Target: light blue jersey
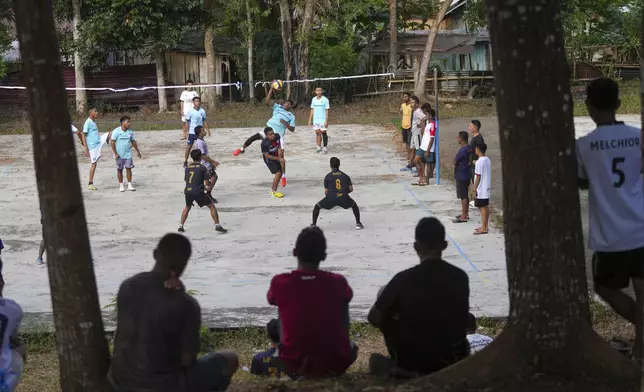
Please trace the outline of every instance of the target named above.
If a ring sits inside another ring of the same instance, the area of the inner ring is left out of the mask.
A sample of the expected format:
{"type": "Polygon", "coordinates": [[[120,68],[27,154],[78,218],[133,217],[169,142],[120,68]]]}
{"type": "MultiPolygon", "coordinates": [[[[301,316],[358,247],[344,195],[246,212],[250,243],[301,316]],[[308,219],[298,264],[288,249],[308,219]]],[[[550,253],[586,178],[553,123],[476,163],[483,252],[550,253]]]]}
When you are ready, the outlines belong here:
{"type": "Polygon", "coordinates": [[[279,121],[283,119],[283,120],[287,121],[290,126],[295,127],[295,116],[289,111],[283,108],[282,105],[275,103],[273,106],[273,114],[271,119],[267,122],[267,126],[270,127],[278,134],[283,138],[286,132],[286,126],[279,121]]]}
{"type": "Polygon", "coordinates": [[[83,132],[85,135],[87,143],[89,149],[92,150],[101,145],[100,140],[99,131],[95,121],[90,118],[88,118],[84,124],[83,128],[83,132]]]}
{"type": "Polygon", "coordinates": [[[327,111],[330,107],[328,98],[322,96],[319,100],[316,96],[312,99],[311,108],[313,111],[313,117],[312,121],[313,125],[324,125],[327,120],[327,111]]]}
{"type": "Polygon", "coordinates": [[[132,159],[132,147],[131,142],[135,140],[133,131],[129,129],[123,131],[121,127],[117,127],[117,128],[113,130],[111,136],[111,140],[115,140],[116,150],[121,159],[132,159]]]}
{"type": "Polygon", "coordinates": [[[202,108],[197,109],[193,108],[187,112],[186,116],[186,120],[189,125],[189,134],[195,134],[195,128],[198,126],[202,126],[206,120],[206,111],[202,108]]]}

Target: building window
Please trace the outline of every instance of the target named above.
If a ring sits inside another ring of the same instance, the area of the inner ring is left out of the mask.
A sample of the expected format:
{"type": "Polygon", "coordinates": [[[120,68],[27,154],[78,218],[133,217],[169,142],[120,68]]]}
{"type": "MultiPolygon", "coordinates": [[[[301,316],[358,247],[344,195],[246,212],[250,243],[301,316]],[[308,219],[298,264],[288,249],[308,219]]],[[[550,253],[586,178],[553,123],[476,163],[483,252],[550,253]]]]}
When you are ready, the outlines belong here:
{"type": "Polygon", "coordinates": [[[113,66],[125,66],[134,64],[134,59],[132,55],[126,52],[122,51],[116,51],[111,53],[108,59],[108,65],[113,66]]]}

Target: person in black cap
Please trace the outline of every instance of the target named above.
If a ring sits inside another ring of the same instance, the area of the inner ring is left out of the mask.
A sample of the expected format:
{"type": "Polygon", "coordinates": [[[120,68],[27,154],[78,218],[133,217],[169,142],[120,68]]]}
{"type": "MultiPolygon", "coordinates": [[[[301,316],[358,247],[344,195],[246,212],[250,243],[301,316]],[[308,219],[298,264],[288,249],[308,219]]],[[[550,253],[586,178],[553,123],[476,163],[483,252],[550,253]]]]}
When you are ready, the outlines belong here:
{"type": "Polygon", "coordinates": [[[286,377],[286,369],[279,358],[279,353],[280,333],[281,325],[279,319],[271,319],[267,325],[267,334],[271,342],[271,347],[267,350],[256,354],[252,359],[251,374],[267,377],[278,378],[286,377]]]}
{"type": "Polygon", "coordinates": [[[399,273],[380,291],[376,303],[369,312],[368,319],[371,324],[380,329],[383,334],[390,358],[374,353],[370,359],[370,372],[377,375],[390,375],[402,377],[411,377],[433,373],[446,367],[468,356],[468,343],[466,337],[469,309],[469,282],[467,274],[462,270],[442,260],[441,256],[447,245],[444,226],[435,218],[422,218],[416,227],[414,248],[420,259],[420,264],[399,273]]]}

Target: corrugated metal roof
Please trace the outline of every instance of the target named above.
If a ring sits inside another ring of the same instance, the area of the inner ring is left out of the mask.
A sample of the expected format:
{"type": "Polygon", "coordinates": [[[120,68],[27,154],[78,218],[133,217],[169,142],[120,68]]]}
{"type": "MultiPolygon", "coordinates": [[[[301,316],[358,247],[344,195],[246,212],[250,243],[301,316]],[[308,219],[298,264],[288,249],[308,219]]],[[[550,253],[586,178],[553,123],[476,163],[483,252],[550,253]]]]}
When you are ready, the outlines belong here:
{"type": "MultiPolygon", "coordinates": [[[[436,38],[434,45],[433,52],[449,54],[465,54],[473,52],[473,45],[476,43],[477,37],[470,35],[459,35],[453,34],[451,35],[439,34],[436,38]]],[[[402,35],[398,37],[398,54],[421,54],[424,52],[428,37],[427,34],[416,34],[412,35],[402,35]]],[[[379,54],[377,53],[385,54],[389,53],[389,47],[390,39],[385,39],[375,43],[370,49],[371,53],[379,54]]]]}
{"type": "MultiPolygon", "coordinates": [[[[177,46],[169,51],[174,52],[179,52],[192,53],[205,54],[205,41],[204,32],[191,32],[186,35],[177,46]]],[[[234,47],[238,45],[236,41],[230,38],[215,35],[214,40],[215,53],[219,55],[231,55],[234,47]]]]}

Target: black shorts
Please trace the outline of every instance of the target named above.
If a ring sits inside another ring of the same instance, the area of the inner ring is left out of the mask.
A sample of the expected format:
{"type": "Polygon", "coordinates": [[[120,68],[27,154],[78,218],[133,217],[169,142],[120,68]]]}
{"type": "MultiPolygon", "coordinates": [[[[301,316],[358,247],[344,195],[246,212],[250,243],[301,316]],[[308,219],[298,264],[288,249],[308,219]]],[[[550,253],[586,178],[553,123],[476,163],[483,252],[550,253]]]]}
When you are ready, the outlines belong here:
{"type": "Polygon", "coordinates": [[[335,195],[331,195],[326,197],[318,202],[317,206],[322,209],[328,210],[332,209],[336,207],[340,207],[344,209],[348,209],[353,207],[355,205],[355,201],[351,197],[347,195],[346,196],[336,197],[335,195]]]}
{"type": "Polygon", "coordinates": [[[470,181],[468,180],[456,180],[456,190],[457,198],[461,200],[470,198],[469,197],[469,187],[470,181]]]}
{"type": "Polygon", "coordinates": [[[281,165],[278,161],[270,160],[265,161],[266,165],[272,174],[277,174],[275,173],[281,172],[281,165]]]}
{"type": "Polygon", "coordinates": [[[411,128],[407,129],[402,128],[402,139],[403,143],[407,145],[409,147],[411,139],[411,128]]]}
{"type": "Polygon", "coordinates": [[[475,199],[475,207],[480,208],[485,207],[489,205],[489,199],[477,199],[479,198],[475,199]]]}
{"type": "Polygon", "coordinates": [[[632,250],[617,252],[595,252],[593,256],[593,276],[595,284],[612,289],[622,289],[628,287],[631,278],[644,278],[644,247],[632,250]]]}
{"type": "Polygon", "coordinates": [[[194,193],[185,193],[185,196],[186,206],[193,206],[195,201],[200,207],[209,206],[213,201],[203,192],[196,192],[194,193]]]}

